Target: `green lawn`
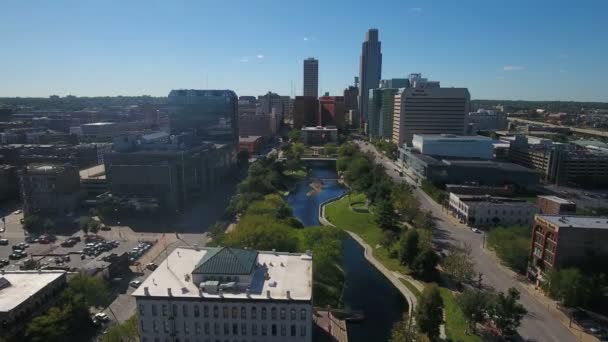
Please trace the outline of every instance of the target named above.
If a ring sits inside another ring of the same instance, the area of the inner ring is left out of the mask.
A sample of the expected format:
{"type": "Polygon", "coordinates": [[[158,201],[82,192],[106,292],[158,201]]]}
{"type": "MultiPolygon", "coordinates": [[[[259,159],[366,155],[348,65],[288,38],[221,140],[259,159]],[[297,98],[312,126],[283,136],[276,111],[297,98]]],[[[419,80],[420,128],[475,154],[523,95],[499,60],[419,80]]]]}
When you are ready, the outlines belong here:
{"type": "Polygon", "coordinates": [[[304,168],[294,171],[288,171],[290,170],[284,171],[284,175],[296,178],[305,178],[307,175],[308,174],[306,169],[304,168]]]}
{"type": "Polygon", "coordinates": [[[402,278],[399,278],[399,279],[418,299],[421,295],[421,292],[413,284],[407,280],[402,278]]]}
{"type": "Polygon", "coordinates": [[[479,336],[471,334],[465,334],[467,324],[462,312],[458,305],[452,292],[445,288],[440,288],[440,292],[444,303],[444,309],[446,320],[445,325],[447,338],[454,342],[472,342],[483,341],[479,336]]]}
{"type": "MultiPolygon", "coordinates": [[[[338,227],[355,233],[367,242],[374,250],[374,256],[390,270],[409,274],[409,271],[406,266],[400,264],[398,260],[390,257],[387,249],[383,247],[375,248],[379,245],[382,238],[382,230],[376,225],[373,214],[368,212],[356,212],[350,209],[349,206],[349,195],[326,206],[325,213],[327,219],[338,227]]],[[[364,194],[352,194],[350,197],[350,202],[365,202],[366,199],[364,194]]]]}

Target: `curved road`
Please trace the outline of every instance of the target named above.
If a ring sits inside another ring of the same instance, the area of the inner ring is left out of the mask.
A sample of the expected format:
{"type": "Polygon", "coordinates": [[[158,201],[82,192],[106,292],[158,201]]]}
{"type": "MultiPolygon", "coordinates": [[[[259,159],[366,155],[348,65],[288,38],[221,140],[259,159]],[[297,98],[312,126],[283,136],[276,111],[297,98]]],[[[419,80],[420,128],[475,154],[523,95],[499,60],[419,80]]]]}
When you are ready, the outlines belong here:
{"type": "MultiPolygon", "coordinates": [[[[524,305],[528,312],[518,330],[519,334],[525,339],[534,339],[544,342],[574,342],[578,340],[567,327],[563,325],[555,314],[555,310],[546,307],[529,293],[515,278],[512,272],[499,264],[482,249],[482,235],[474,233],[462,225],[455,224],[448,217],[441,207],[420,190],[416,188],[415,192],[423,209],[432,211],[436,221],[436,226],[433,239],[439,243],[446,242],[468,242],[471,246],[477,272],[483,273],[483,282],[500,291],[504,291],[511,287],[517,288],[521,294],[520,302],[524,305]]],[[[394,170],[394,163],[377,152],[371,144],[357,143],[363,152],[373,152],[376,156],[376,162],[382,164],[391,178],[397,182],[405,182],[404,177],[400,177],[394,170]]]]}

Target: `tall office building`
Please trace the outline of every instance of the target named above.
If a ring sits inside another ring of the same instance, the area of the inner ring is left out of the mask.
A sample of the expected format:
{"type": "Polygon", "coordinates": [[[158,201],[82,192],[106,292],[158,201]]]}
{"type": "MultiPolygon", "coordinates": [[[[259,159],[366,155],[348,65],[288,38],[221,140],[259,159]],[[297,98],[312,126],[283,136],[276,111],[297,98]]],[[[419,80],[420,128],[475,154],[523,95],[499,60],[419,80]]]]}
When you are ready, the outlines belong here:
{"type": "Polygon", "coordinates": [[[172,90],[168,97],[169,103],[170,125],[172,133],[177,134],[186,131],[194,132],[198,136],[206,140],[210,141],[230,143],[235,145],[238,144],[238,98],[234,91],[230,90],[172,90]]]}
{"type": "Polygon", "coordinates": [[[469,112],[470,100],[470,95],[467,88],[441,88],[438,82],[431,82],[421,78],[418,73],[410,82],[411,88],[400,88],[394,96],[394,107],[392,141],[399,145],[406,144],[411,146],[413,134],[451,134],[460,135],[464,134],[465,116],[469,112]]]}
{"type": "Polygon", "coordinates": [[[319,114],[319,101],[317,97],[313,96],[296,96],[294,102],[293,125],[293,129],[300,129],[306,126],[315,126],[320,125],[319,114]]]}
{"type": "Polygon", "coordinates": [[[359,99],[360,120],[364,122],[368,121],[367,114],[368,108],[369,90],[378,88],[381,77],[382,59],[381,48],[381,44],[378,38],[378,29],[370,29],[366,34],[366,38],[362,45],[362,51],[360,59],[360,76],[359,99]]]}
{"type": "Polygon", "coordinates": [[[277,125],[276,130],[280,129],[281,126],[285,117],[289,114],[291,98],[288,96],[281,96],[273,92],[269,92],[264,95],[258,96],[258,114],[270,114],[274,112],[276,115],[276,123],[277,125]]]}
{"type": "Polygon", "coordinates": [[[393,123],[394,105],[394,97],[398,90],[394,88],[380,88],[370,90],[368,114],[368,134],[370,138],[390,139],[392,136],[393,123]]]}
{"type": "Polygon", "coordinates": [[[309,96],[318,97],[318,60],[312,57],[304,60],[303,79],[303,96],[309,96]]]}
{"type": "Polygon", "coordinates": [[[328,126],[335,126],[340,129],[344,129],[345,125],[345,105],[343,96],[323,96],[319,98],[320,110],[320,125],[325,127],[328,126]]]}

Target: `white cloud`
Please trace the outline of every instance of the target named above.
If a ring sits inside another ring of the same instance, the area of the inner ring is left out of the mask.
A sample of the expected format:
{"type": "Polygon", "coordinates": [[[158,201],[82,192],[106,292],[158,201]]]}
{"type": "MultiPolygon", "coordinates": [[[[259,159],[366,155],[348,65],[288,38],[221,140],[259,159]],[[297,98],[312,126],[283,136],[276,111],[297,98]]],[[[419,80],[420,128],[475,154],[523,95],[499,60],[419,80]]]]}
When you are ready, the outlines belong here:
{"type": "Polygon", "coordinates": [[[257,54],[256,57],[258,59],[263,59],[265,56],[262,54],[257,54]]]}
{"type": "Polygon", "coordinates": [[[409,11],[415,12],[413,13],[420,14],[422,12],[422,8],[420,7],[413,7],[409,9],[411,10],[409,11]]]}
{"type": "Polygon", "coordinates": [[[304,37],[303,39],[304,41],[308,41],[310,39],[308,37],[304,37]]]}
{"type": "Polygon", "coordinates": [[[508,65],[510,66],[505,66],[503,67],[503,71],[509,72],[510,71],[519,71],[524,70],[527,68],[523,66],[516,66],[508,65]]]}

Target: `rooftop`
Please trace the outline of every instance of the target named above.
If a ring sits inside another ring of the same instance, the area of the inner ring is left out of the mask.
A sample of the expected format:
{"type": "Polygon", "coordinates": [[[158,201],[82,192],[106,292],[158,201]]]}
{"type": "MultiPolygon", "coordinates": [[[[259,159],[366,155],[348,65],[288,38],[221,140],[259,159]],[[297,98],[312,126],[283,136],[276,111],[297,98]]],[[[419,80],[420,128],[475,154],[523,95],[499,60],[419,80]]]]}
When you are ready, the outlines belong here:
{"type": "Polygon", "coordinates": [[[608,217],[578,216],[549,215],[536,215],[541,219],[543,219],[552,224],[558,227],[568,228],[569,227],[577,228],[598,229],[608,229],[608,217]]]}
{"type": "MultiPolygon", "coordinates": [[[[267,300],[267,290],[271,299],[280,300],[290,299],[295,300],[310,301],[312,297],[312,257],[306,254],[271,252],[257,252],[257,261],[258,267],[254,269],[249,294],[244,290],[227,291],[220,295],[227,299],[267,300]],[[286,291],[290,292],[288,299],[286,291]],[[268,273],[267,278],[264,273],[268,273]]],[[[198,298],[202,296],[206,298],[221,298],[219,293],[199,292],[199,284],[193,283],[191,274],[195,268],[215,258],[213,256],[234,257],[248,266],[255,251],[251,251],[238,257],[236,255],[230,256],[229,249],[207,248],[192,248],[180,247],[175,249],[141,285],[132,295],[136,297],[165,297],[198,298]]],[[[212,261],[214,272],[222,262],[212,261]]]]}
{"type": "Polygon", "coordinates": [[[7,312],[12,310],[44,288],[48,285],[64,275],[66,273],[62,271],[5,271],[0,277],[9,282],[4,287],[0,289],[0,312],[7,312]]]}
{"type": "Polygon", "coordinates": [[[472,136],[457,135],[451,134],[415,134],[413,138],[420,137],[425,141],[446,142],[477,142],[481,141],[486,142],[490,142],[493,140],[488,137],[476,135],[472,136]]]}
{"type": "Polygon", "coordinates": [[[102,126],[115,125],[115,123],[113,122],[97,122],[93,123],[84,124],[81,126],[102,126]]]}
{"type": "Polygon", "coordinates": [[[254,142],[262,138],[261,136],[239,136],[239,142],[254,142]]]}
{"type": "Polygon", "coordinates": [[[104,164],[99,164],[79,171],[80,177],[82,179],[105,179],[106,177],[105,166],[104,164]]]}
{"type": "Polygon", "coordinates": [[[196,266],[193,273],[206,274],[230,274],[247,275],[251,273],[255,265],[258,254],[258,252],[253,250],[247,250],[235,248],[218,247],[216,248],[210,248],[200,261],[196,266]]]}
{"type": "Polygon", "coordinates": [[[329,131],[337,131],[337,128],[334,126],[311,126],[307,127],[302,127],[301,130],[306,131],[324,131],[322,130],[329,131]]]}
{"type": "Polygon", "coordinates": [[[557,203],[564,204],[575,204],[575,202],[552,195],[547,195],[549,196],[536,196],[539,198],[543,198],[557,203]]]}
{"type": "Polygon", "coordinates": [[[527,204],[533,207],[534,203],[530,203],[523,199],[511,198],[494,196],[486,195],[464,195],[451,193],[450,195],[457,197],[460,201],[465,202],[485,202],[504,205],[516,205],[527,204]]]}

